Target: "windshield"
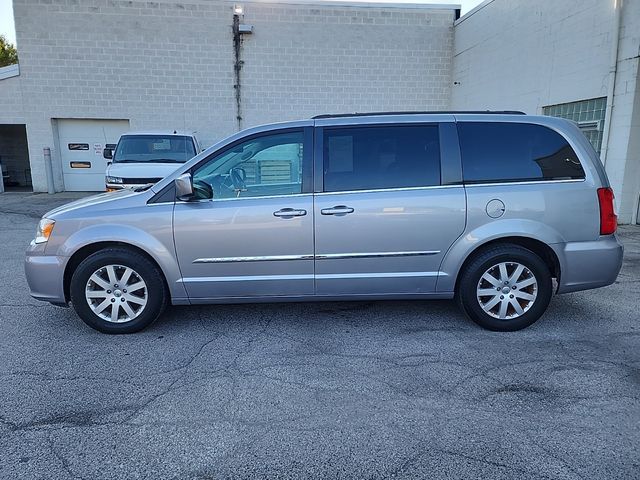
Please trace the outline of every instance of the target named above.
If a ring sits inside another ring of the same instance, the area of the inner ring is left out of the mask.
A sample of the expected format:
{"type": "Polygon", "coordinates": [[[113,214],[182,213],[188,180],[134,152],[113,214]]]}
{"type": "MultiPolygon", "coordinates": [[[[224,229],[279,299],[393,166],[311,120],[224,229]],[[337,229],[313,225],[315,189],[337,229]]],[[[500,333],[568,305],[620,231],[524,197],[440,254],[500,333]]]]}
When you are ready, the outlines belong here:
{"type": "Polygon", "coordinates": [[[196,154],[193,142],[191,137],[170,135],[128,135],[121,137],[113,157],[113,162],[130,163],[148,162],[163,163],[183,163],[192,158],[196,154]]]}

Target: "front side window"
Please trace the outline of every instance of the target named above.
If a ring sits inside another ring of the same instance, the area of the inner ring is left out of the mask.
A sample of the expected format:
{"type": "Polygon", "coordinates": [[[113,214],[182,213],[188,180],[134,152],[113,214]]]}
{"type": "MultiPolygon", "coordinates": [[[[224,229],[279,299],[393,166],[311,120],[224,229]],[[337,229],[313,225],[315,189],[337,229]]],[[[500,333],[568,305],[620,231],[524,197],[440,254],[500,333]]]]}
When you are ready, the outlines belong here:
{"type": "Polygon", "coordinates": [[[294,131],[260,136],[238,144],[213,157],[197,168],[193,174],[193,180],[195,191],[213,189],[213,198],[216,199],[298,194],[302,192],[302,167],[304,136],[302,131],[294,131]]]}
{"type": "Polygon", "coordinates": [[[155,135],[129,135],[121,137],[113,157],[113,163],[142,163],[146,162],[157,163],[184,163],[196,154],[192,138],[183,136],[155,135]]]}
{"type": "Polygon", "coordinates": [[[328,128],[324,130],[324,191],[328,192],[411,187],[432,186],[440,184],[440,150],[438,129],[437,125],[411,125],[407,126],[388,126],[328,128]]]}
{"type": "Polygon", "coordinates": [[[464,181],[468,183],[483,183],[517,181],[584,179],[585,173],[576,154],[568,143],[559,133],[540,125],[520,123],[480,122],[461,122],[457,125],[460,141],[464,181]]]}

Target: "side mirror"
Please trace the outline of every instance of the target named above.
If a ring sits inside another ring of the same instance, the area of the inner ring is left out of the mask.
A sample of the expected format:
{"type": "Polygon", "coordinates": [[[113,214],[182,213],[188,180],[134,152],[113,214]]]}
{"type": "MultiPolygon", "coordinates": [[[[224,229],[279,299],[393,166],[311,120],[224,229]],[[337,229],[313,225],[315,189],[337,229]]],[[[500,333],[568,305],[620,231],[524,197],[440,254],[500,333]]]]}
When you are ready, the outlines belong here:
{"type": "Polygon", "coordinates": [[[192,178],[190,173],[184,173],[178,177],[174,180],[176,191],[176,199],[183,201],[190,201],[193,197],[193,189],[192,178]]]}
{"type": "Polygon", "coordinates": [[[106,159],[112,159],[113,157],[113,150],[109,148],[104,148],[103,151],[103,157],[106,159]]]}

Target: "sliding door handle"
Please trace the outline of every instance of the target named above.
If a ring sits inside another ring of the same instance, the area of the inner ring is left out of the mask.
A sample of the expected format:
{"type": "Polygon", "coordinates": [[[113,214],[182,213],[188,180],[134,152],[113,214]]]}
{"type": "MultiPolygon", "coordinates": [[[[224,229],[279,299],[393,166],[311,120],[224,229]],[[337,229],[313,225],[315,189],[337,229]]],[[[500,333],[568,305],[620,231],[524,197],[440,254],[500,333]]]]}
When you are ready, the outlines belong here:
{"type": "Polygon", "coordinates": [[[354,209],[350,207],[342,205],[338,205],[330,208],[321,209],[321,214],[324,215],[344,215],[349,214],[354,212],[354,209]]]}
{"type": "Polygon", "coordinates": [[[274,216],[282,218],[290,218],[300,216],[305,216],[307,213],[307,211],[303,209],[283,208],[273,213],[274,216]]]}

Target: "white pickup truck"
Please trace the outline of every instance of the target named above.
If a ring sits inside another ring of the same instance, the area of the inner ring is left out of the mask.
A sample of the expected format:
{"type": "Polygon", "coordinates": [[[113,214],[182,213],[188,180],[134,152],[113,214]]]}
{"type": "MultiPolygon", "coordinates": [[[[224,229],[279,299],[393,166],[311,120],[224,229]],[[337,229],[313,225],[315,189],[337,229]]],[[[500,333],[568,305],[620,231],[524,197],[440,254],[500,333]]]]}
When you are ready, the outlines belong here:
{"type": "Polygon", "coordinates": [[[151,183],[155,183],[174,171],[181,165],[201,151],[195,133],[175,132],[131,132],[123,134],[114,148],[105,148],[102,155],[110,161],[107,166],[105,182],[107,191],[119,190],[125,188],[134,188],[151,183]]]}

